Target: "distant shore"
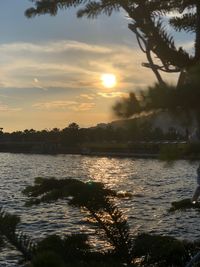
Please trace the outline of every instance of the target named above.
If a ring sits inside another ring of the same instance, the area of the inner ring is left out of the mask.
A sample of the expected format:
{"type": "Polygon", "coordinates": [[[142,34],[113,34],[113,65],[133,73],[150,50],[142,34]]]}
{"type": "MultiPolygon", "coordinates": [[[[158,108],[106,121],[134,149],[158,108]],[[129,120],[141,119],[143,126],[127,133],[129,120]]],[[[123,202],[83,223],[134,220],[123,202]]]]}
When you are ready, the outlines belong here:
{"type": "Polygon", "coordinates": [[[150,158],[157,159],[159,158],[159,154],[140,153],[132,153],[128,152],[123,153],[117,152],[119,153],[115,152],[92,152],[88,153],[79,153],[80,155],[91,156],[108,157],[113,157],[130,158],[150,158]]]}
{"type": "MultiPolygon", "coordinates": [[[[48,152],[39,152],[21,151],[17,150],[19,151],[0,151],[0,153],[7,153],[18,154],[37,155],[62,155],[76,155],[92,157],[105,157],[122,158],[149,159],[156,159],[165,160],[160,157],[160,154],[140,153],[127,153],[107,152],[95,152],[87,153],[70,151],[66,152],[57,152],[52,153],[48,152]]],[[[200,160],[200,155],[195,155],[193,156],[185,156],[177,158],[171,159],[166,159],[166,161],[171,160],[200,160]]]]}
{"type": "Polygon", "coordinates": [[[44,154],[52,155],[65,154],[69,154],[91,156],[115,157],[128,158],[148,158],[168,160],[185,159],[193,160],[200,159],[200,144],[190,144],[186,142],[160,142],[157,141],[153,142],[145,142],[123,143],[89,143],[74,145],[67,145],[56,143],[32,142],[0,142],[0,153],[13,153],[36,154],[44,154]]]}
{"type": "Polygon", "coordinates": [[[113,157],[118,157],[127,158],[125,157],[131,158],[129,157],[136,158],[159,158],[159,154],[157,153],[137,153],[122,151],[124,152],[116,151],[104,151],[106,152],[98,151],[85,151],[79,148],[67,148],[51,149],[47,148],[43,149],[39,149],[38,147],[34,147],[26,145],[26,146],[5,146],[2,148],[0,144],[0,153],[17,153],[30,154],[51,155],[69,154],[74,155],[92,156],[113,157]]]}

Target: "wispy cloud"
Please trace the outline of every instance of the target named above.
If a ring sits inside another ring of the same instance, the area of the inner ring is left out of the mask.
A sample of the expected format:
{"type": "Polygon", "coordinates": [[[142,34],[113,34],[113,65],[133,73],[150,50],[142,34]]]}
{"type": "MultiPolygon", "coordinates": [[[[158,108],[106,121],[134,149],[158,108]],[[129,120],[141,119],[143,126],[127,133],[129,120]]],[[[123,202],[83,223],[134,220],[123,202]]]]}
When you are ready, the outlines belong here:
{"type": "Polygon", "coordinates": [[[42,110],[62,110],[64,109],[65,110],[82,111],[87,111],[92,109],[95,107],[95,103],[80,103],[76,101],[62,100],[54,100],[56,101],[46,102],[42,102],[36,103],[32,105],[33,107],[34,108],[42,110]]]}
{"type": "Polygon", "coordinates": [[[94,94],[81,94],[80,97],[83,98],[90,100],[93,100],[95,96],[94,94]]]}
{"type": "Polygon", "coordinates": [[[72,109],[75,111],[88,111],[94,109],[95,105],[95,103],[82,103],[78,105],[73,107],[72,109]]]}
{"type": "Polygon", "coordinates": [[[56,101],[46,102],[42,102],[36,103],[32,105],[34,108],[43,109],[64,109],[77,105],[77,102],[73,101],[69,101],[55,100],[56,101]]]}
{"type": "Polygon", "coordinates": [[[137,49],[132,49],[127,46],[111,45],[93,45],[69,40],[65,41],[42,43],[37,44],[29,43],[22,43],[0,44],[0,51],[2,55],[0,65],[1,73],[0,83],[2,87],[11,87],[20,88],[35,87],[43,89],[48,89],[48,87],[79,88],[102,89],[102,84],[100,79],[101,73],[113,73],[118,76],[119,80],[117,87],[120,88],[131,89],[135,89],[135,80],[139,80],[143,84],[144,82],[142,77],[145,77],[145,82],[148,83],[154,79],[150,71],[140,66],[145,59],[144,55],[137,49]],[[129,76],[129,82],[126,81],[129,76]]]}
{"type": "Polygon", "coordinates": [[[85,52],[105,54],[106,53],[110,53],[112,50],[110,48],[103,46],[96,45],[84,43],[85,42],[81,42],[70,40],[66,40],[68,41],[64,41],[50,42],[37,44],[21,42],[5,44],[1,44],[0,47],[0,52],[21,53],[27,52],[32,53],[61,53],[67,51],[72,51],[72,50],[85,52]]]}
{"type": "Polygon", "coordinates": [[[126,97],[130,94],[127,93],[121,92],[107,92],[109,93],[103,92],[99,92],[98,95],[105,98],[113,98],[126,97]]]}
{"type": "Polygon", "coordinates": [[[22,108],[12,107],[9,106],[5,104],[0,103],[0,112],[18,112],[22,110],[22,108]]]}
{"type": "MultiPolygon", "coordinates": [[[[146,61],[144,54],[138,49],[129,45],[105,44],[95,45],[68,40],[64,41],[39,43],[20,43],[0,44],[1,61],[0,62],[0,86],[1,94],[10,96],[5,99],[7,105],[0,105],[0,110],[8,124],[8,120],[12,117],[12,122],[19,121],[24,125],[34,127],[40,124],[39,128],[50,127],[53,125],[62,127],[62,125],[71,119],[80,123],[84,122],[89,125],[104,121],[110,121],[110,116],[109,111],[116,98],[126,96],[129,91],[137,90],[139,88],[144,88],[156,80],[151,70],[141,67],[141,63],[146,61]],[[117,83],[115,88],[109,89],[102,86],[101,75],[104,73],[113,73],[117,78],[117,83]],[[19,106],[23,108],[23,112],[16,112],[21,110],[14,105],[19,106]],[[12,112],[12,116],[8,112],[12,112]]],[[[15,129],[20,126],[16,123],[15,129]]]]}

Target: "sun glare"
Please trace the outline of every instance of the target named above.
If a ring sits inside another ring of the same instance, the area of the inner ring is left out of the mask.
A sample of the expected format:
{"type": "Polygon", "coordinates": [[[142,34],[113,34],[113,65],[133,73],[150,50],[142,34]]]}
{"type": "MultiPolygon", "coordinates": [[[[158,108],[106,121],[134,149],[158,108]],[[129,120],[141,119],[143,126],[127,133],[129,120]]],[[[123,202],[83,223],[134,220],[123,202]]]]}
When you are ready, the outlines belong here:
{"type": "Polygon", "coordinates": [[[113,74],[102,74],[101,76],[101,80],[104,87],[109,88],[111,88],[115,86],[117,81],[116,80],[116,76],[113,74]]]}

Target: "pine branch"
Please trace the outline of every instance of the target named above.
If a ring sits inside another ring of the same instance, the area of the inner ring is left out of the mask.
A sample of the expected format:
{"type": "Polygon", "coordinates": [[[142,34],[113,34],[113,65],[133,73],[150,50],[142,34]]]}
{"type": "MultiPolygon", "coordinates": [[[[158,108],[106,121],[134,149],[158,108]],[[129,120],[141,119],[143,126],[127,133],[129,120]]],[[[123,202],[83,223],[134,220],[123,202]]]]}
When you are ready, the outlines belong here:
{"type": "Polygon", "coordinates": [[[104,14],[108,16],[111,16],[114,11],[119,11],[120,7],[120,5],[115,1],[104,1],[98,2],[92,1],[94,2],[89,2],[85,7],[77,11],[77,17],[80,17],[78,18],[85,16],[88,18],[97,18],[100,14],[104,14]]]}
{"type": "MultiPolygon", "coordinates": [[[[183,0],[178,2],[173,0],[169,1],[154,0],[152,1],[146,0],[142,1],[134,0],[130,1],[112,0],[101,0],[97,1],[87,0],[33,0],[34,6],[26,11],[26,16],[29,17],[45,14],[56,15],[59,9],[67,9],[71,7],[76,7],[81,6],[77,14],[78,17],[86,16],[89,18],[95,18],[101,14],[111,15],[113,11],[119,11],[120,8],[123,8],[133,20],[136,27],[143,33],[148,44],[149,49],[160,59],[166,70],[173,66],[177,69],[183,69],[195,63],[194,62],[187,52],[180,48],[175,47],[173,38],[167,33],[167,31],[162,24],[161,18],[171,12],[177,11],[180,13],[185,10],[192,10],[195,5],[195,1],[183,0]]],[[[177,30],[183,29],[190,32],[193,28],[194,17],[191,12],[186,15],[183,15],[182,19],[176,18],[170,20],[177,30]]],[[[155,73],[158,74],[158,71],[154,68],[155,73]]]]}
{"type": "Polygon", "coordinates": [[[132,243],[131,238],[129,232],[129,228],[126,220],[118,209],[113,203],[111,199],[112,198],[117,195],[113,190],[107,189],[100,183],[91,182],[85,183],[77,180],[69,179],[55,180],[57,179],[44,179],[40,178],[35,180],[35,186],[27,187],[24,191],[24,193],[33,199],[32,203],[35,203],[34,198],[38,203],[43,202],[54,201],[58,199],[68,199],[69,204],[79,208],[83,207],[88,210],[90,214],[95,220],[98,224],[99,228],[104,231],[104,236],[107,237],[107,241],[115,248],[115,252],[125,261],[130,264],[132,253],[132,243]],[[69,201],[69,196],[71,197],[69,201]]]}
{"type": "Polygon", "coordinates": [[[57,13],[59,9],[67,9],[71,7],[76,7],[86,2],[84,1],[86,0],[53,0],[55,1],[49,0],[32,0],[33,4],[34,2],[34,7],[32,7],[28,9],[25,11],[25,15],[29,18],[34,17],[38,15],[51,14],[49,15],[55,16],[57,13]]]}
{"type": "Polygon", "coordinates": [[[19,252],[21,252],[25,260],[29,260],[31,259],[36,247],[36,244],[32,241],[30,237],[29,237],[25,234],[21,232],[17,232],[16,228],[19,222],[20,222],[20,218],[18,216],[7,213],[1,208],[0,211],[0,235],[6,237],[6,238],[10,244],[14,246],[19,252]]]}
{"type": "Polygon", "coordinates": [[[76,179],[62,179],[58,180],[54,178],[47,179],[39,177],[35,179],[35,184],[32,186],[28,186],[23,192],[29,199],[26,204],[38,204],[41,202],[48,202],[55,201],[59,199],[66,199],[73,196],[75,198],[71,201],[84,204],[90,201],[94,201],[98,208],[103,204],[102,202],[105,198],[105,196],[116,196],[116,192],[110,189],[106,189],[102,183],[92,182],[85,183],[76,179]]]}
{"type": "Polygon", "coordinates": [[[181,48],[177,49],[175,46],[173,37],[169,35],[163,25],[162,21],[160,20],[156,22],[153,22],[149,17],[149,20],[145,20],[140,24],[136,25],[141,29],[139,30],[143,31],[147,39],[150,48],[155,55],[161,60],[163,64],[167,66],[171,65],[180,68],[185,68],[183,67],[188,66],[192,63],[191,62],[190,58],[187,52],[186,52],[181,48]]]}
{"type": "Polygon", "coordinates": [[[173,26],[176,31],[181,31],[183,30],[187,32],[195,32],[196,30],[196,21],[197,19],[196,14],[192,13],[188,13],[186,14],[185,14],[181,17],[175,17],[170,19],[170,25],[173,26]]]}

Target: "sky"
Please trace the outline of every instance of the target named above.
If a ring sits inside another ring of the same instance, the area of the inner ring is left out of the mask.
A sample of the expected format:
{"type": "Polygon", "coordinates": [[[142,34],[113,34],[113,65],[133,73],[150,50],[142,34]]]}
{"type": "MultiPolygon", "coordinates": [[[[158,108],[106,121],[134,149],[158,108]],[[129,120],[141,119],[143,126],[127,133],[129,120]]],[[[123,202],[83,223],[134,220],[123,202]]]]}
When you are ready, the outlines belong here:
{"type": "MultiPolygon", "coordinates": [[[[135,37],[128,27],[129,20],[123,12],[115,13],[111,17],[101,16],[93,21],[86,18],[77,19],[75,9],[61,11],[54,17],[46,15],[28,19],[24,16],[24,12],[32,3],[28,0],[15,1],[11,0],[1,0],[0,7],[0,113],[0,125],[7,132],[34,128],[38,130],[67,127],[72,122],[76,122],[82,127],[87,127],[114,120],[112,109],[113,104],[122,97],[126,97],[130,91],[146,88],[155,82],[155,78],[150,70],[141,66],[142,62],[146,62],[145,56],[138,47],[135,37]],[[102,84],[101,76],[106,73],[110,73],[116,76],[117,84],[112,88],[107,88],[102,84]]],[[[176,80],[174,76],[170,75],[170,82],[176,80]]],[[[180,44],[183,39],[180,35],[180,44]]]]}

